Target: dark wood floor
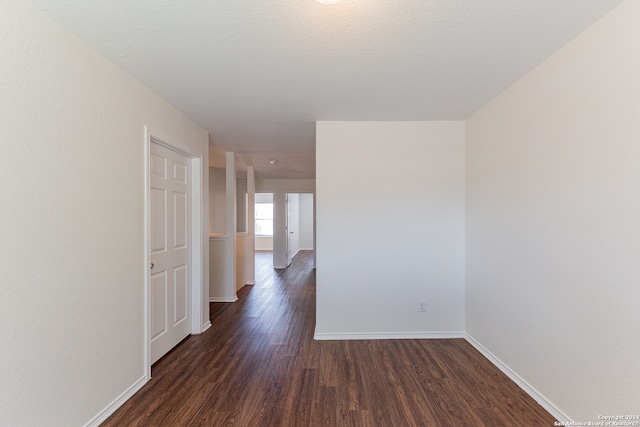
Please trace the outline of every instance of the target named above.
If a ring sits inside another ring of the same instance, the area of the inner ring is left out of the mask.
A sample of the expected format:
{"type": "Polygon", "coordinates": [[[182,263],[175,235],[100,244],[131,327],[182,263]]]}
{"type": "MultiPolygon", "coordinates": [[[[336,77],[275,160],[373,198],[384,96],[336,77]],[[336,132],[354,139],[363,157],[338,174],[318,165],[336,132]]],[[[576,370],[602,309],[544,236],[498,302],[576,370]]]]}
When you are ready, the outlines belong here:
{"type": "Polygon", "coordinates": [[[552,426],[555,420],[527,395],[464,340],[404,340],[314,341],[315,305],[315,270],[311,269],[312,252],[300,252],[289,269],[277,271],[271,268],[271,253],[257,253],[256,268],[257,285],[239,290],[237,303],[211,303],[212,328],[202,335],[189,337],[153,366],[151,381],[105,422],[103,426],[457,426],[552,426]]]}

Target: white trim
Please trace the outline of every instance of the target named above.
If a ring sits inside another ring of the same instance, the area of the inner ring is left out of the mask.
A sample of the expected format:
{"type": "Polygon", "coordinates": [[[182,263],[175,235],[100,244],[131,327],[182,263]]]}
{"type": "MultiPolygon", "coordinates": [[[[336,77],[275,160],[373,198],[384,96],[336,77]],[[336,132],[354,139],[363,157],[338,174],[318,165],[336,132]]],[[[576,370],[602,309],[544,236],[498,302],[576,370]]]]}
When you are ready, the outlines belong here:
{"type": "Polygon", "coordinates": [[[191,186],[192,196],[191,229],[191,275],[192,279],[191,298],[191,334],[202,334],[203,309],[204,291],[204,285],[205,281],[203,276],[205,261],[205,256],[203,236],[202,231],[209,226],[204,224],[203,212],[204,192],[203,184],[204,172],[204,160],[202,156],[191,156],[192,175],[191,186]]]}
{"type": "Polygon", "coordinates": [[[149,129],[146,125],[144,131],[145,142],[144,143],[144,217],[144,243],[143,241],[144,252],[143,256],[144,262],[143,270],[144,296],[143,308],[144,316],[144,371],[147,382],[151,377],[151,365],[150,361],[151,355],[151,334],[150,289],[150,273],[149,269],[150,263],[150,175],[150,163],[151,133],[149,129]]]}
{"type": "Polygon", "coordinates": [[[99,413],[88,422],[85,425],[85,427],[98,427],[102,423],[119,408],[138,391],[149,381],[149,378],[145,375],[137,381],[99,413]]]}
{"type": "Polygon", "coordinates": [[[530,396],[548,412],[555,417],[557,421],[567,423],[572,421],[569,417],[549,400],[492,353],[466,332],[464,338],[496,367],[506,375],[530,396]]]}
{"type": "Polygon", "coordinates": [[[256,281],[254,280],[250,281],[249,281],[245,284],[251,286],[252,286],[256,285],[256,281]]]}
{"type": "Polygon", "coordinates": [[[203,333],[210,328],[211,328],[212,325],[210,321],[208,321],[202,326],[201,333],[203,333]]]}
{"type": "Polygon", "coordinates": [[[460,332],[452,331],[450,332],[389,332],[367,333],[322,333],[314,332],[314,340],[368,340],[391,339],[440,339],[465,338],[465,332],[460,332]]]}
{"type": "Polygon", "coordinates": [[[154,143],[179,153],[191,160],[192,171],[191,182],[192,197],[191,204],[192,213],[191,218],[191,321],[190,330],[192,334],[200,334],[202,331],[204,288],[203,266],[205,265],[205,253],[202,232],[204,228],[203,207],[204,196],[203,192],[204,160],[202,156],[189,151],[177,142],[171,143],[154,132],[149,127],[145,125],[144,132],[144,232],[144,315],[145,322],[144,331],[145,346],[144,353],[144,367],[146,378],[151,379],[151,347],[150,330],[151,326],[150,299],[150,272],[149,268],[150,258],[149,248],[150,228],[150,181],[149,177],[151,144],[154,143]]]}
{"type": "Polygon", "coordinates": [[[237,296],[233,296],[235,297],[210,297],[209,302],[235,302],[238,300],[237,296]]]}

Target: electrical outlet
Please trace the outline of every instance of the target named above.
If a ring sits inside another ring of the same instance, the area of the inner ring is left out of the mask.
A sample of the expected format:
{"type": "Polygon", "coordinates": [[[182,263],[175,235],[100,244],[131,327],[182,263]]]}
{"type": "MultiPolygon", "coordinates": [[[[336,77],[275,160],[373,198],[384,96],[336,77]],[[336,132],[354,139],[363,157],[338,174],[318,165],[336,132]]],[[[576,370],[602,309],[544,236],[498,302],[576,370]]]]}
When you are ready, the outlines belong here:
{"type": "Polygon", "coordinates": [[[418,303],[418,311],[421,312],[426,312],[426,301],[424,300],[419,300],[418,303]]]}

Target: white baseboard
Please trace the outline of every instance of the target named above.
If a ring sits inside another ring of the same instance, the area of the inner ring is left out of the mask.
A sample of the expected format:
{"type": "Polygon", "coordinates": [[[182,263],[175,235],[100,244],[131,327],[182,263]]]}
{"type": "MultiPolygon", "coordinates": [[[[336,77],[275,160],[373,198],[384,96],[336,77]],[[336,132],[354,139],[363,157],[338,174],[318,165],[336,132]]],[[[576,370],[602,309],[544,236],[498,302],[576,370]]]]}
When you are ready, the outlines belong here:
{"type": "Polygon", "coordinates": [[[255,282],[257,281],[253,280],[248,282],[247,281],[246,285],[253,286],[257,283],[255,282]]]}
{"type": "Polygon", "coordinates": [[[234,302],[238,300],[237,296],[232,296],[234,297],[210,297],[209,302],[234,302]]]}
{"type": "Polygon", "coordinates": [[[203,333],[211,327],[212,325],[210,321],[206,321],[208,322],[204,324],[201,329],[201,333],[203,333]]]}
{"type": "Polygon", "coordinates": [[[387,332],[381,333],[322,333],[314,332],[314,340],[368,340],[391,339],[440,339],[465,338],[464,332],[399,332],[391,333],[387,332]]]}
{"type": "Polygon", "coordinates": [[[493,364],[513,381],[539,404],[547,411],[559,421],[566,423],[573,421],[562,411],[521,377],[470,335],[465,333],[465,339],[493,364]]]}
{"type": "Polygon", "coordinates": [[[85,425],[85,427],[98,427],[102,423],[120,407],[138,391],[150,380],[147,376],[143,376],[112,402],[85,425]]]}

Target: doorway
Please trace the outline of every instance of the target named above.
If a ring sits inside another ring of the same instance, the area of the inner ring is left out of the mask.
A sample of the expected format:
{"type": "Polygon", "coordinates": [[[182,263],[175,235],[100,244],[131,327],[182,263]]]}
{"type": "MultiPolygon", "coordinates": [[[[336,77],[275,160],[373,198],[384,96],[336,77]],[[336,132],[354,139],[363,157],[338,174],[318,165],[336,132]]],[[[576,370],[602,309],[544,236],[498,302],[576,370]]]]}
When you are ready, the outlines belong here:
{"type": "Polygon", "coordinates": [[[287,193],[283,191],[278,191],[271,193],[255,193],[255,254],[260,255],[263,265],[266,255],[272,259],[271,268],[284,269],[288,267],[297,253],[301,251],[313,251],[313,264],[311,268],[315,268],[315,216],[314,193],[287,193]],[[265,252],[269,252],[268,256],[265,252]]]}
{"type": "Polygon", "coordinates": [[[191,174],[191,160],[179,152],[152,142],[150,158],[150,270],[150,299],[151,321],[150,326],[151,364],[155,362],[189,335],[191,327],[190,290],[191,248],[189,231],[191,227],[191,210],[190,201],[192,197],[191,174]]]}
{"type": "Polygon", "coordinates": [[[314,193],[287,193],[285,196],[285,242],[287,267],[290,265],[294,257],[301,251],[314,251],[315,247],[315,230],[314,197],[314,193]]]}
{"type": "Polygon", "coordinates": [[[146,262],[145,287],[145,369],[147,378],[151,378],[151,365],[188,335],[201,333],[206,328],[202,323],[204,294],[202,266],[204,262],[203,239],[202,235],[203,225],[202,199],[203,159],[152,135],[149,129],[145,127],[145,258],[146,262]]]}

